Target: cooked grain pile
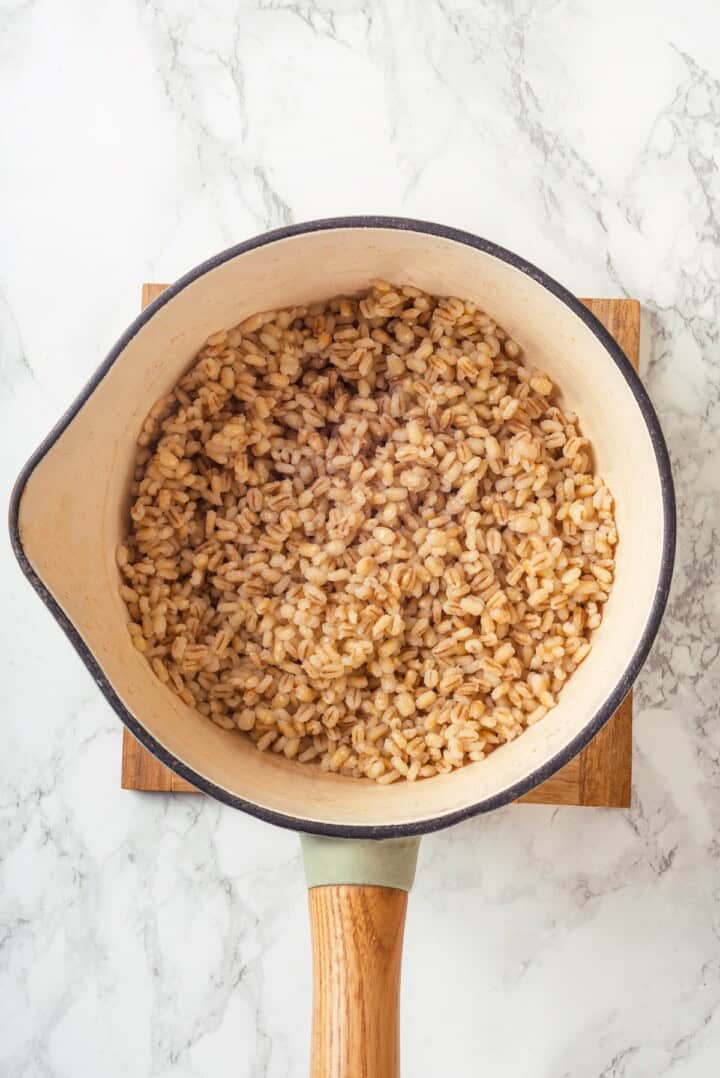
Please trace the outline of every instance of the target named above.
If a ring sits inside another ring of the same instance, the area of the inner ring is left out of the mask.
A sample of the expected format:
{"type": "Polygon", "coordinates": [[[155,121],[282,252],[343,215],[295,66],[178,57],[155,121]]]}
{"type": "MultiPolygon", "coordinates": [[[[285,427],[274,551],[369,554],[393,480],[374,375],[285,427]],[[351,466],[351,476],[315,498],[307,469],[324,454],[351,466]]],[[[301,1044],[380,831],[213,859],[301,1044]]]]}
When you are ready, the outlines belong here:
{"type": "Polygon", "coordinates": [[[378,281],[362,296],[255,315],[231,330],[214,333],[171,395],[155,403],[140,435],[127,541],[117,552],[133,641],[171,691],[224,728],[242,730],[259,748],[381,783],[426,778],[478,760],[546,715],[570,674],[587,655],[613,580],[615,532],[612,495],[593,471],[590,445],[579,432],[577,417],[553,402],[553,386],[546,374],[522,363],[519,346],[476,305],[378,281]]]}

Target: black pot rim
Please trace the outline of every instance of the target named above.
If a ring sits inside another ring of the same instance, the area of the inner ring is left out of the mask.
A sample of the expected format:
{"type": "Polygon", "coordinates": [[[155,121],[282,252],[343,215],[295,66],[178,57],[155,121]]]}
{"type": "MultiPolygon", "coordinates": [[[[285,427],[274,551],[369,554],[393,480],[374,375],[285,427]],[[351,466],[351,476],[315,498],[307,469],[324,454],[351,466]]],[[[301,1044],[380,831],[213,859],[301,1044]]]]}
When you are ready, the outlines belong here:
{"type": "Polygon", "coordinates": [[[211,797],[265,821],[288,829],[329,836],[363,839],[378,839],[431,833],[512,802],[553,775],[581,751],[611,717],[632,686],[648,654],[658,630],[668,598],[674,562],[676,535],[676,509],[670,459],[657,415],[642,382],[617,343],[600,322],[579,300],[543,271],[507,249],[469,233],[435,223],[393,216],[351,216],[310,221],[267,232],[228,248],[190,270],[143,310],[118,340],[89,382],[23,467],[10,497],[9,524],[12,547],[24,574],[63,629],[109,704],[135,737],[164,764],[211,797]],[[663,504],[663,546],[656,593],[642,636],[623,673],[602,704],[578,735],[564,748],[522,780],[495,795],[442,816],[405,823],[374,825],[347,825],[308,820],[276,812],[239,797],[210,782],[163,748],[121,701],[83,638],[33,569],[23,547],[19,526],[19,509],[25,485],[38,464],[57,441],[136,334],[164,304],[208,272],[243,253],[277,241],[312,232],[349,228],[398,230],[425,233],[469,246],[510,264],[532,278],[568,307],[598,339],[628,384],[643,417],[655,453],[663,504]]]}

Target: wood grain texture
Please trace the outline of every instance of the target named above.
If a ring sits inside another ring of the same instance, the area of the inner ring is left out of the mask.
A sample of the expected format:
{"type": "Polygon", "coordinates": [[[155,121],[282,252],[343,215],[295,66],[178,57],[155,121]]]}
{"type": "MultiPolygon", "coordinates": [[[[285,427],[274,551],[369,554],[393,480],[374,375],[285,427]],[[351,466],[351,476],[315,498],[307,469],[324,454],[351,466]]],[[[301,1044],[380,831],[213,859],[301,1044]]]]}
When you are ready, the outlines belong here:
{"type": "Polygon", "coordinates": [[[181,793],[198,792],[195,787],[166,767],[137,741],[125,727],[123,733],[121,779],[121,787],[125,789],[143,791],[181,793]]]}
{"type": "Polygon", "coordinates": [[[626,808],[631,806],[632,768],[632,694],[628,694],[611,719],[579,756],[579,804],[596,807],[626,808]]]}
{"type": "Polygon", "coordinates": [[[313,970],[313,1005],[310,1078],[395,1078],[399,1073],[399,997],[401,958],[407,900],[407,892],[390,888],[341,885],[315,887],[308,892],[313,970]]]}
{"type": "MultiPolygon", "coordinates": [[[[632,702],[630,694],[605,726],[582,753],[549,779],[520,799],[523,803],[617,807],[629,807],[631,798],[632,752],[632,702]]],[[[171,772],[140,745],[128,730],[123,729],[122,788],[127,789],[166,792],[197,792],[193,786],[171,772]]],[[[583,303],[592,311],[616,340],[637,370],[639,362],[640,303],[632,299],[583,299],[583,303]]],[[[143,309],[163,292],[165,285],[149,283],[142,287],[142,303],[143,309]]]]}

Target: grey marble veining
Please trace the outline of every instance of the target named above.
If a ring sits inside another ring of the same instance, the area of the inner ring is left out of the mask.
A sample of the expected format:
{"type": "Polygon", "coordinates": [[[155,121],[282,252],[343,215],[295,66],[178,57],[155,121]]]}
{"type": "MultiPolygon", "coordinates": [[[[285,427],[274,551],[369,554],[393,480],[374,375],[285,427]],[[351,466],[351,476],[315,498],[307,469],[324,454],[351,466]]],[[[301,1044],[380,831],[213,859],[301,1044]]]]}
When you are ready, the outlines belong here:
{"type": "MultiPolygon", "coordinates": [[[[720,61],[720,14],[714,1],[458,0],[336,2],[121,0],[104,6],[88,0],[11,0],[0,5],[0,99],[4,103],[0,179],[0,409],[4,489],[137,310],[141,280],[167,280],[231,242],[290,221],[357,212],[397,213],[437,220],[488,236],[540,264],[579,295],[634,295],[643,303],[643,374],[669,440],[680,506],[677,569],[665,623],[636,689],[633,809],[627,812],[514,807],[425,840],[408,923],[403,992],[403,1074],[499,1075],[516,1078],[709,1078],[720,1059],[720,590],[718,586],[720,387],[720,61]]],[[[118,789],[120,727],[71,648],[22,579],[3,539],[2,880],[0,923],[0,1072],[10,1078],[121,1076],[296,1078],[307,1073],[310,981],[306,902],[296,838],[197,797],[130,795],[118,789]]]]}

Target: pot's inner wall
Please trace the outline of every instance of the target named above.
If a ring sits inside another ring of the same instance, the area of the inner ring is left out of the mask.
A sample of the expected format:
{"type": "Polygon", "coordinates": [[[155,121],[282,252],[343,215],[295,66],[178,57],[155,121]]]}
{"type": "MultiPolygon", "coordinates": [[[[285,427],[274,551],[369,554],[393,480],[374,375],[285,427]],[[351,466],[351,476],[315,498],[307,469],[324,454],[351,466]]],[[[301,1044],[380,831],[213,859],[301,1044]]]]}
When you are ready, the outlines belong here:
{"type": "Polygon", "coordinates": [[[460,243],[415,232],[357,228],[311,233],[281,240],[239,255],[195,281],[161,308],[133,338],[93,394],[30,477],[21,505],[21,537],[33,566],[77,628],[126,707],[160,744],[200,775],[237,796],[279,813],[321,822],[356,825],[396,824],[441,816],[486,799],[525,779],[568,746],[602,705],[621,678],[645,627],[657,586],[663,536],[661,490],[652,446],[640,411],[621,373],[591,331],[544,287],[507,263],[460,243]],[[620,538],[615,585],[591,654],[566,687],[555,710],[545,720],[480,763],[430,781],[386,787],[321,773],[318,768],[259,753],[244,736],[223,730],[190,710],[157,681],[129,639],[126,610],[118,595],[114,552],[125,525],[128,486],[137,435],[152,403],[174,385],[210,332],[232,325],[256,311],[320,299],[364,289],[373,276],[415,285],[434,294],[453,294],[478,302],[523,346],[530,362],[545,369],[562,389],[564,402],[580,414],[582,430],[592,439],[598,467],[615,494],[620,538]]]}

